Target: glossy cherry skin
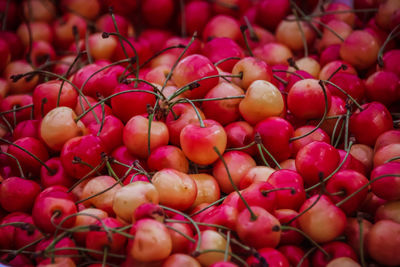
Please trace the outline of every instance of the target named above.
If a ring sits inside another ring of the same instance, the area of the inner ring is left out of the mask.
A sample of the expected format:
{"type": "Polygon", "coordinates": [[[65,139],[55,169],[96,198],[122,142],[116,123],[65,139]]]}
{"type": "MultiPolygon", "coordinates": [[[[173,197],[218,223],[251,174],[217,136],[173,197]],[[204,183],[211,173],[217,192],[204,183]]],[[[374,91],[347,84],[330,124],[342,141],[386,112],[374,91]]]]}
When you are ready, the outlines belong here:
{"type": "Polygon", "coordinates": [[[18,177],[10,177],[1,182],[0,188],[0,201],[1,205],[6,211],[11,212],[17,211],[26,212],[30,211],[33,205],[34,200],[39,193],[41,189],[38,183],[32,180],[29,180],[18,177]]]}
{"type": "Polygon", "coordinates": [[[351,133],[356,137],[357,142],[371,146],[373,146],[378,136],[386,131],[393,129],[393,121],[391,115],[387,109],[384,105],[378,102],[370,102],[370,103],[362,105],[363,111],[358,110],[351,115],[349,125],[349,129],[351,133]],[[366,132],[365,129],[370,129],[366,132]]]}
{"type": "Polygon", "coordinates": [[[169,134],[168,129],[165,123],[161,121],[157,121],[153,120],[151,123],[150,133],[149,128],[150,121],[145,116],[138,115],[131,118],[125,125],[123,132],[123,143],[131,154],[139,158],[145,159],[150,155],[151,151],[158,147],[163,146],[168,144],[169,138],[169,134]]]}
{"type": "Polygon", "coordinates": [[[352,247],[351,247],[347,244],[343,242],[333,241],[335,242],[330,242],[325,244],[322,246],[325,251],[331,256],[329,260],[325,258],[327,257],[319,250],[317,250],[313,255],[311,261],[312,261],[312,265],[318,267],[326,266],[330,261],[336,258],[345,257],[349,257],[355,261],[359,260],[355,252],[352,247]]]}
{"type": "Polygon", "coordinates": [[[297,210],[305,200],[306,198],[303,179],[300,174],[294,171],[288,170],[279,170],[269,175],[268,182],[278,189],[280,188],[287,187],[292,188],[290,189],[280,190],[276,191],[276,194],[278,206],[276,206],[280,209],[290,209],[297,210]]]}
{"type": "MultiPolygon", "coordinates": [[[[275,159],[279,162],[283,161],[289,158],[290,152],[289,140],[293,135],[293,128],[291,124],[287,121],[279,117],[270,117],[260,122],[255,126],[254,130],[255,134],[259,134],[261,138],[262,142],[265,147],[272,155],[275,159]]],[[[270,157],[265,153],[264,155],[268,161],[270,157]]]]}
{"type": "Polygon", "coordinates": [[[283,253],[282,254],[279,250],[269,247],[265,247],[263,248],[262,248],[257,251],[258,255],[256,256],[254,255],[247,258],[246,262],[251,266],[255,265],[256,266],[262,264],[261,262],[265,262],[270,266],[278,267],[279,266],[283,267],[287,267],[291,266],[288,260],[283,253]]]}
{"type": "MultiPolygon", "coordinates": [[[[296,211],[291,209],[276,209],[273,213],[274,216],[278,219],[282,226],[283,225],[289,223],[289,226],[294,227],[299,229],[300,228],[298,220],[294,220],[292,219],[299,215],[300,214],[296,211]]],[[[294,231],[295,230],[284,229],[281,233],[280,246],[285,245],[300,245],[304,240],[304,239],[303,235],[298,232],[294,231]]]]}
{"type": "Polygon", "coordinates": [[[396,266],[400,264],[400,259],[399,254],[397,249],[400,241],[398,237],[400,232],[400,224],[390,220],[381,220],[374,224],[371,228],[366,238],[366,242],[367,250],[370,256],[379,263],[385,265],[392,266],[396,266]],[[385,240],[385,242],[378,241],[380,240],[385,240]]]}
{"type": "MultiPolygon", "coordinates": [[[[253,140],[254,132],[254,127],[249,124],[248,122],[244,121],[237,121],[229,124],[224,127],[227,135],[227,148],[240,148],[250,144],[253,140]]],[[[257,149],[255,145],[240,151],[242,151],[252,156],[253,156],[257,153],[257,149]]]]}
{"type": "MultiPolygon", "coordinates": [[[[344,170],[338,172],[330,178],[326,185],[326,189],[331,195],[329,197],[335,204],[351,194],[367,184],[368,180],[365,176],[358,172],[351,170],[344,170]],[[343,192],[343,194],[333,195],[338,192],[343,192]]],[[[341,208],[343,210],[348,214],[350,214],[356,210],[362,203],[365,199],[367,194],[367,188],[365,188],[360,192],[358,193],[349,200],[342,205],[341,208]]]]}
{"type": "MultiPolygon", "coordinates": [[[[209,76],[218,75],[218,72],[216,68],[208,58],[204,56],[198,54],[194,54],[187,57],[180,61],[174,70],[174,74],[172,78],[176,85],[181,88],[187,85],[196,80],[209,76]]],[[[184,95],[192,99],[204,97],[211,88],[218,84],[219,77],[214,77],[197,82],[201,85],[199,87],[185,93],[184,95]]]]}
{"type": "MultiPolygon", "coordinates": [[[[35,175],[39,174],[41,166],[40,162],[30,155],[18,147],[19,146],[23,148],[31,153],[41,160],[42,162],[46,161],[49,157],[48,152],[44,144],[39,140],[35,138],[31,137],[24,137],[19,139],[14,142],[15,146],[11,145],[8,148],[8,153],[12,155],[17,158],[19,162],[22,166],[25,173],[27,174],[31,173],[35,175]]],[[[10,158],[12,166],[16,166],[15,160],[10,158]]]]}
{"type": "Polygon", "coordinates": [[[76,218],[72,216],[70,219],[64,220],[64,218],[73,214],[77,212],[77,208],[75,204],[72,200],[65,198],[53,196],[46,196],[42,197],[38,196],[35,201],[32,212],[32,216],[36,226],[43,231],[49,233],[53,233],[56,231],[56,227],[52,224],[63,226],[65,228],[69,228],[73,226],[76,218]]]}
{"type": "Polygon", "coordinates": [[[224,153],[226,146],[227,142],[227,138],[226,133],[224,129],[218,122],[211,120],[205,120],[204,123],[205,127],[202,127],[198,124],[190,124],[184,127],[181,132],[180,137],[180,141],[182,150],[188,159],[195,163],[203,165],[207,165],[212,163],[216,161],[219,157],[217,153],[215,152],[214,147],[216,147],[221,155],[224,153]]]}
{"type": "Polygon", "coordinates": [[[189,169],[189,163],[181,149],[175,146],[169,145],[161,146],[153,150],[150,154],[147,160],[147,165],[150,171],[157,171],[161,170],[165,168],[172,168],[182,172],[187,173],[189,169]]]}
{"type": "MultiPolygon", "coordinates": [[[[203,54],[207,57],[214,63],[226,58],[233,57],[244,58],[244,53],[242,49],[236,42],[231,39],[227,38],[215,38],[205,44],[203,48],[203,54]]],[[[218,67],[227,72],[231,72],[233,67],[238,61],[238,59],[231,59],[233,60],[228,60],[218,65],[218,67]]]]}
{"type": "Polygon", "coordinates": [[[339,152],[332,146],[324,142],[319,141],[315,141],[300,149],[296,157],[296,162],[295,160],[297,170],[303,178],[306,185],[310,186],[315,184],[320,181],[320,175],[324,178],[330,174],[336,169],[339,164],[340,159],[339,152]]]}
{"type": "Polygon", "coordinates": [[[331,241],[338,236],[343,233],[346,225],[346,216],[344,212],[333,204],[327,196],[323,195],[314,195],[306,200],[300,208],[299,213],[300,213],[307,209],[314,203],[317,203],[298,218],[298,221],[302,230],[308,235],[316,242],[326,242],[331,241]]]}
{"type": "Polygon", "coordinates": [[[65,143],[61,152],[61,156],[60,156],[62,164],[68,175],[77,179],[79,179],[83,177],[93,170],[91,169],[102,165],[102,154],[106,151],[102,143],[100,138],[92,135],[86,135],[88,136],[76,137],[71,139],[65,143]],[[88,163],[92,167],[87,166],[88,163]]]}
{"type": "MultiPolygon", "coordinates": [[[[87,233],[86,240],[86,247],[94,250],[103,251],[106,245],[110,253],[116,253],[120,252],[125,245],[127,238],[123,235],[116,232],[111,232],[111,238],[109,238],[106,232],[102,231],[91,231],[87,233]]],[[[116,228],[124,226],[121,222],[116,219],[111,217],[108,217],[100,220],[102,221],[97,221],[95,225],[101,228],[100,229],[104,227],[104,224],[108,228],[116,228]]],[[[95,258],[102,259],[103,255],[95,253],[90,254],[95,258]]]]}
{"type": "Polygon", "coordinates": [[[227,166],[228,170],[226,170],[225,166],[222,159],[217,160],[214,165],[213,170],[213,175],[218,182],[221,189],[223,193],[229,193],[234,191],[234,187],[229,179],[229,175],[231,176],[233,182],[237,187],[243,175],[251,168],[256,166],[256,162],[252,158],[252,157],[245,153],[240,151],[230,151],[223,154],[222,157],[225,162],[227,166]],[[228,171],[230,172],[228,176],[228,171]]]}
{"type": "Polygon", "coordinates": [[[122,140],[123,128],[124,126],[120,119],[112,115],[109,115],[104,118],[104,121],[99,124],[96,122],[89,124],[87,128],[89,133],[100,138],[105,149],[108,154],[110,152],[121,145],[122,145],[122,140]]]}
{"type": "Polygon", "coordinates": [[[400,198],[399,194],[400,186],[399,188],[400,182],[400,177],[394,177],[389,175],[400,175],[400,162],[388,162],[373,169],[371,173],[370,179],[372,180],[378,177],[384,176],[383,178],[375,180],[371,185],[372,192],[374,192],[377,196],[386,200],[399,200],[400,198]]]}
{"type": "MultiPolygon", "coordinates": [[[[239,105],[242,99],[225,99],[227,100],[206,101],[202,103],[202,109],[205,115],[208,119],[212,119],[219,122],[223,125],[236,121],[240,118],[239,105]]],[[[241,96],[245,93],[241,88],[231,83],[221,82],[210,90],[205,97],[206,99],[217,98],[232,97],[237,96],[241,96]]]]}
{"type": "Polygon", "coordinates": [[[160,195],[160,203],[175,209],[181,210],[185,210],[192,206],[196,198],[197,194],[197,187],[195,182],[188,174],[172,169],[165,168],[153,175],[152,181],[160,195]]]}
{"type": "MultiPolygon", "coordinates": [[[[246,188],[242,192],[242,196],[246,201],[249,205],[254,206],[261,207],[272,214],[277,207],[277,192],[273,191],[271,192],[267,192],[276,188],[268,182],[256,182],[246,188]]],[[[240,212],[247,208],[243,201],[240,198],[237,204],[237,208],[240,212]]]]}
{"type": "Polygon", "coordinates": [[[147,105],[153,106],[155,104],[156,100],[155,96],[150,92],[153,92],[153,88],[149,85],[144,83],[139,83],[136,87],[132,84],[121,84],[115,88],[114,93],[118,93],[127,91],[132,90],[143,90],[143,92],[134,92],[136,91],[121,94],[112,98],[111,103],[112,110],[115,115],[125,123],[134,116],[138,115],[147,114],[147,105]]]}
{"type": "Polygon", "coordinates": [[[272,248],[277,246],[279,242],[281,233],[280,228],[280,224],[278,220],[266,210],[260,207],[255,206],[251,206],[252,210],[257,217],[255,220],[252,219],[248,209],[245,209],[239,214],[237,223],[236,228],[237,233],[241,241],[245,242],[246,244],[256,248],[270,247],[272,248]],[[273,230],[276,226],[278,227],[277,231],[273,230]]]}
{"type": "MultiPolygon", "coordinates": [[[[305,254],[305,253],[301,247],[293,245],[286,245],[284,246],[280,246],[278,249],[287,259],[292,266],[296,266],[299,264],[300,260],[302,260],[305,254]]],[[[309,259],[307,256],[303,261],[301,265],[298,267],[308,267],[310,264],[309,259]]]]}

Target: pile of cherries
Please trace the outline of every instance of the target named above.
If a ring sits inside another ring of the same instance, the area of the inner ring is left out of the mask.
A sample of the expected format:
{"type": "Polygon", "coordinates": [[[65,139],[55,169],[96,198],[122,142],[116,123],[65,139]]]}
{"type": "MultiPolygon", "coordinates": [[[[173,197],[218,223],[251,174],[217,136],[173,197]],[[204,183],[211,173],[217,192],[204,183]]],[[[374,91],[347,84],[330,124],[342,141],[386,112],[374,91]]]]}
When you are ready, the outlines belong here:
{"type": "Polygon", "coordinates": [[[209,266],[216,267],[249,266],[275,267],[400,266],[400,1],[396,0],[111,0],[0,0],[0,263],[9,266],[209,266]]]}

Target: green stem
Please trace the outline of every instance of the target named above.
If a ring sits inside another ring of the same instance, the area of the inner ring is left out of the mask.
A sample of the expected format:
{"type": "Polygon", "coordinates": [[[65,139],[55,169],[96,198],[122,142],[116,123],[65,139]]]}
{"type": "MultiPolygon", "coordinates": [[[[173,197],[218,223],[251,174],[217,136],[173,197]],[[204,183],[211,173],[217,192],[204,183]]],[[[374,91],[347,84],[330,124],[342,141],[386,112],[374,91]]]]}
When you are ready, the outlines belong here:
{"type": "Polygon", "coordinates": [[[232,178],[228,167],[227,164],[224,159],[217,147],[213,146],[214,151],[218,154],[218,156],[223,164],[227,173],[229,180],[234,190],[239,196],[248,210],[250,214],[250,219],[251,221],[255,221],[257,218],[257,217],[252,210],[249,205],[240,192],[235,183],[234,183],[232,178]]]}

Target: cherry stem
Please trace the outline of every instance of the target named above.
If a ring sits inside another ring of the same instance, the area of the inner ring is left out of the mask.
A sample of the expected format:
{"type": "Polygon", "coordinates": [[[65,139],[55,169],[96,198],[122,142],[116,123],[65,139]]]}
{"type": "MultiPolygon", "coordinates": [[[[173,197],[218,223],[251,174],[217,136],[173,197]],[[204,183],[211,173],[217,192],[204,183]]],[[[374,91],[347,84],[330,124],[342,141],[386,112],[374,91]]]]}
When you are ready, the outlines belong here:
{"type": "Polygon", "coordinates": [[[107,263],[108,249],[110,248],[106,245],[105,247],[104,245],[103,254],[102,267],[106,267],[107,263]]]}
{"type": "Polygon", "coordinates": [[[318,130],[325,120],[326,117],[328,112],[328,99],[327,95],[326,90],[322,82],[319,82],[319,86],[320,85],[324,95],[324,99],[325,103],[323,116],[322,117],[316,126],[310,131],[305,134],[301,135],[302,136],[293,137],[288,140],[291,142],[303,138],[313,133],[318,130]]]}
{"type": "Polygon", "coordinates": [[[255,142],[257,145],[257,147],[261,147],[258,149],[260,150],[260,148],[269,156],[274,163],[278,168],[278,169],[282,169],[280,165],[276,159],[273,156],[266,148],[262,142],[262,140],[260,134],[257,132],[255,135],[255,142]]]}
{"type": "Polygon", "coordinates": [[[295,231],[303,236],[308,240],[316,247],[328,258],[329,258],[332,256],[315,241],[308,235],[304,232],[299,229],[298,228],[287,225],[283,225],[285,226],[278,226],[282,231],[289,230],[295,231]]]}
{"type": "Polygon", "coordinates": [[[393,157],[385,161],[384,163],[388,163],[393,161],[400,160],[400,156],[397,156],[393,157]]]}
{"type": "Polygon", "coordinates": [[[204,211],[224,201],[227,197],[228,196],[225,196],[217,200],[196,212],[191,214],[190,216],[192,217],[203,212],[204,211]]]}
{"type": "Polygon", "coordinates": [[[295,216],[283,225],[285,225],[286,226],[290,224],[301,216],[307,212],[316,205],[324,193],[325,191],[325,186],[323,178],[323,174],[321,171],[319,174],[320,184],[322,188],[321,189],[318,193],[318,195],[314,202],[308,207],[300,213],[295,216]]]}
{"type": "Polygon", "coordinates": [[[343,64],[337,68],[329,77],[327,80],[330,81],[334,76],[335,75],[341,70],[343,69],[344,70],[348,69],[346,68],[348,67],[344,64],[343,64]]]}
{"type": "MultiPolygon", "coordinates": [[[[190,242],[195,243],[196,243],[196,240],[195,239],[191,237],[179,230],[167,224],[164,224],[165,227],[174,231],[181,235],[190,241],[190,242]]],[[[164,220],[166,221],[169,219],[164,220]]]]}
{"type": "Polygon", "coordinates": [[[8,263],[13,260],[16,256],[24,252],[25,252],[25,250],[31,247],[36,245],[42,241],[47,237],[44,236],[22,247],[17,250],[10,252],[10,253],[5,260],[8,263]]]}
{"type": "Polygon", "coordinates": [[[224,256],[224,262],[228,261],[229,253],[230,244],[231,240],[231,231],[229,231],[231,230],[227,231],[226,240],[226,244],[224,256]]]}
{"type": "Polygon", "coordinates": [[[295,188],[291,187],[282,187],[278,188],[275,188],[267,190],[261,190],[260,192],[265,198],[269,193],[283,190],[290,190],[290,191],[292,195],[296,194],[296,192],[295,188]]]}
{"type": "Polygon", "coordinates": [[[102,167],[105,161],[105,159],[103,159],[102,162],[93,169],[83,177],[80,179],[74,184],[69,188],[67,192],[71,192],[74,189],[81,183],[88,179],[102,167]]]}
{"type": "Polygon", "coordinates": [[[20,177],[24,179],[25,179],[24,173],[20,163],[18,159],[19,158],[17,158],[13,155],[6,152],[0,150],[0,153],[4,154],[12,158],[16,161],[17,166],[20,173],[20,177]]]}
{"type": "Polygon", "coordinates": [[[383,56],[384,51],[387,45],[392,39],[398,35],[394,33],[399,29],[400,29],[400,24],[399,24],[391,31],[382,45],[379,50],[377,59],[378,63],[378,65],[382,68],[384,67],[383,56]]]}
{"type": "Polygon", "coordinates": [[[357,222],[359,226],[359,255],[361,263],[361,266],[364,267],[366,266],[364,254],[364,234],[363,236],[364,229],[363,224],[363,220],[362,216],[358,215],[357,218],[357,222]]]}
{"type": "Polygon", "coordinates": [[[228,148],[224,151],[238,151],[247,149],[251,147],[256,144],[255,141],[253,141],[247,145],[246,145],[242,147],[232,148],[228,148]]]}
{"type": "MultiPolygon", "coordinates": [[[[116,36],[118,37],[121,44],[122,45],[123,45],[123,42],[121,41],[124,41],[130,46],[133,51],[135,55],[136,68],[135,73],[135,77],[138,78],[139,76],[140,67],[139,60],[139,56],[136,49],[135,48],[132,44],[127,38],[123,36],[118,32],[113,32],[107,33],[109,32],[103,32],[102,36],[103,38],[107,38],[111,35],[116,36]]],[[[127,71],[128,68],[132,67],[132,62],[133,58],[130,58],[125,49],[124,46],[122,46],[127,60],[128,59],[129,59],[128,63],[129,63],[125,71],[127,71]]]]}
{"type": "Polygon", "coordinates": [[[0,112],[0,116],[3,115],[7,114],[21,110],[28,109],[28,108],[32,108],[35,106],[32,104],[28,104],[30,105],[20,106],[22,107],[13,106],[13,109],[8,110],[0,112]]]}
{"type": "MultiPolygon", "coordinates": [[[[299,16],[296,9],[293,6],[292,8],[292,12],[294,15],[296,19],[296,23],[301,35],[302,40],[304,48],[304,57],[308,57],[308,46],[306,38],[303,27],[302,27],[299,16]]],[[[291,2],[293,2],[292,0],[291,2]]]]}
{"type": "Polygon", "coordinates": [[[254,55],[248,41],[247,36],[245,32],[248,28],[248,26],[246,25],[241,25],[240,28],[243,38],[245,42],[246,47],[250,56],[253,57],[254,57],[254,55]]]}
{"type": "Polygon", "coordinates": [[[174,70],[186,52],[192,44],[197,37],[197,32],[195,32],[192,37],[188,44],[181,53],[178,57],[176,61],[172,67],[170,72],[168,74],[166,78],[162,87],[162,91],[165,88],[168,82],[171,78],[174,70]]]}
{"type": "Polygon", "coordinates": [[[108,160],[106,160],[106,166],[109,172],[110,175],[111,173],[110,177],[111,175],[122,187],[123,185],[123,184],[121,180],[118,176],[114,171],[108,160]]]}
{"type": "MultiPolygon", "coordinates": [[[[70,84],[78,93],[85,101],[87,103],[88,107],[91,107],[91,105],[87,98],[86,97],[78,87],[66,78],[62,76],[48,71],[42,70],[36,70],[22,74],[11,76],[11,80],[12,79],[15,81],[25,76],[29,76],[34,74],[37,73],[41,74],[46,76],[53,77],[57,78],[70,84]]],[[[94,118],[95,118],[97,123],[99,123],[99,121],[96,113],[94,112],[93,111],[94,118]]],[[[81,103],[81,100],[83,99],[79,99],[82,109],[84,109],[83,103],[81,103]]]]}
{"type": "MultiPolygon", "coordinates": [[[[1,14],[3,15],[2,22],[2,31],[5,31],[6,30],[7,22],[8,12],[9,8],[10,0],[7,0],[6,3],[6,5],[3,13],[1,14]]],[[[27,4],[30,5],[30,3],[27,4]]]]}
{"type": "Polygon", "coordinates": [[[275,74],[273,74],[273,77],[283,84],[285,86],[287,86],[288,82],[283,79],[277,75],[275,74]]]}
{"type": "Polygon", "coordinates": [[[282,72],[292,74],[298,77],[303,80],[305,79],[307,79],[300,74],[289,70],[286,70],[274,69],[271,71],[276,72],[282,72]]]}
{"type": "Polygon", "coordinates": [[[317,247],[312,247],[312,248],[308,250],[300,260],[296,266],[296,267],[300,267],[304,264],[303,263],[309,256],[310,255],[313,253],[316,248],[317,247]]]}
{"type": "MultiPolygon", "coordinates": [[[[239,246],[240,247],[244,250],[249,251],[253,251],[254,249],[250,247],[243,244],[236,239],[231,237],[231,243],[232,243],[239,246]]],[[[218,232],[226,238],[227,238],[227,234],[226,236],[219,228],[218,231],[218,232]]]]}
{"type": "Polygon", "coordinates": [[[355,191],[351,194],[345,198],[340,201],[341,202],[336,203],[336,206],[339,207],[345,203],[354,196],[359,193],[363,190],[365,189],[374,182],[380,179],[388,177],[400,177],[400,174],[386,174],[377,177],[371,180],[366,184],[362,186],[355,191]]]}
{"type": "MultiPolygon", "coordinates": [[[[71,72],[73,68],[80,58],[81,58],[82,54],[83,53],[78,52],[78,53],[74,60],[70,65],[67,71],[64,75],[65,78],[67,78],[71,72]]],[[[61,95],[63,86],[64,86],[65,80],[62,80],[58,94],[57,98],[57,102],[56,106],[57,108],[60,104],[61,95]]],[[[77,46],[78,48],[76,49],[79,49],[79,46],[77,46]]]]}
{"type": "Polygon", "coordinates": [[[95,194],[90,196],[83,199],[81,199],[75,202],[75,205],[77,205],[91,199],[96,197],[102,194],[107,192],[113,188],[118,185],[120,185],[120,181],[117,181],[117,182],[113,184],[107,188],[102,190],[103,191],[98,192],[95,194]]]}
{"type": "MultiPolygon", "coordinates": [[[[199,228],[197,223],[188,215],[175,209],[162,205],[159,204],[160,207],[166,210],[173,212],[182,216],[188,220],[193,226],[194,227],[198,237],[196,247],[194,252],[193,253],[194,255],[198,255],[200,250],[201,242],[201,232],[199,228]]],[[[167,220],[169,219],[164,219],[167,220]]]]}
{"type": "Polygon", "coordinates": [[[216,66],[216,67],[222,63],[227,61],[230,60],[239,60],[242,58],[233,56],[232,57],[228,57],[220,60],[215,63],[214,62],[214,66],[216,66]]]}
{"type": "Polygon", "coordinates": [[[270,167],[270,165],[266,159],[265,158],[264,154],[262,150],[261,144],[257,144],[257,148],[260,155],[265,166],[270,167]]]}
{"type": "MultiPolygon", "coordinates": [[[[113,97],[123,94],[128,93],[136,92],[140,92],[152,94],[156,96],[160,96],[157,93],[145,90],[137,89],[130,89],[132,90],[128,90],[115,93],[109,96],[104,98],[93,105],[88,109],[87,109],[75,119],[76,122],[80,120],[86,115],[90,112],[95,108],[103,103],[107,101],[113,97]]],[[[138,79],[137,80],[142,82],[144,80],[138,79]]],[[[98,123],[100,123],[99,121],[98,123]]]]}
{"type": "Polygon", "coordinates": [[[342,161],[334,171],[325,178],[323,178],[323,180],[316,184],[310,187],[305,189],[305,191],[306,193],[322,185],[328,181],[333,175],[337,173],[344,164],[345,163],[347,159],[350,154],[351,146],[352,148],[353,143],[354,142],[350,141],[349,146],[344,157],[342,161]]]}
{"type": "Polygon", "coordinates": [[[199,123],[201,128],[205,128],[205,125],[203,120],[197,108],[194,103],[190,99],[186,98],[183,98],[185,99],[181,99],[188,103],[192,106],[195,112],[197,117],[198,117],[199,123]]]}
{"type": "Polygon", "coordinates": [[[6,124],[7,127],[9,132],[12,134],[13,134],[14,130],[14,129],[10,123],[5,117],[4,115],[0,115],[0,116],[5,124],[6,124]]]}
{"type": "Polygon", "coordinates": [[[243,18],[248,28],[249,32],[249,36],[251,40],[255,42],[259,42],[260,41],[259,38],[254,30],[253,26],[251,25],[250,21],[249,21],[247,16],[243,16],[243,18]]]}
{"type": "Polygon", "coordinates": [[[320,80],[324,83],[327,83],[335,87],[336,88],[348,97],[362,112],[364,110],[360,104],[349,94],[344,90],[335,84],[328,80],[320,80]]]}
{"type": "MultiPolygon", "coordinates": [[[[307,22],[312,29],[319,35],[317,36],[322,36],[322,32],[312,23],[311,23],[309,18],[308,17],[303,11],[296,3],[295,1],[291,0],[290,1],[290,5],[298,11],[302,17],[302,20],[308,21],[307,22]]],[[[289,19],[284,19],[289,21],[291,20],[289,19]]],[[[295,20],[298,20],[298,18],[295,18],[295,20]]]]}
{"type": "Polygon", "coordinates": [[[349,125],[350,113],[350,109],[347,109],[345,119],[345,128],[344,149],[346,150],[348,149],[349,135],[349,125]]]}
{"type": "Polygon", "coordinates": [[[343,131],[345,127],[345,125],[344,127],[345,121],[342,121],[339,132],[337,138],[337,139],[334,144],[335,145],[333,145],[336,149],[339,144],[341,139],[341,138],[343,134],[343,131]]]}
{"type": "Polygon", "coordinates": [[[26,149],[12,142],[7,140],[0,137],[0,141],[16,147],[28,154],[28,155],[32,157],[37,161],[44,167],[45,167],[48,172],[52,174],[56,173],[54,172],[56,171],[52,169],[45,164],[42,160],[32,153],[26,149]]]}
{"type": "Polygon", "coordinates": [[[214,150],[217,154],[224,166],[228,176],[230,182],[235,191],[239,196],[248,210],[250,214],[250,219],[251,221],[255,221],[257,218],[257,217],[252,210],[249,205],[240,192],[235,183],[234,183],[230,173],[229,169],[225,160],[216,146],[213,147],[214,150]]]}
{"type": "Polygon", "coordinates": [[[188,90],[192,90],[197,88],[200,86],[199,82],[207,79],[216,78],[226,78],[224,77],[233,78],[238,78],[242,79],[243,77],[243,73],[239,73],[241,74],[224,74],[212,75],[201,78],[193,81],[187,84],[179,89],[175,92],[169,97],[168,97],[167,101],[169,101],[188,90]]]}

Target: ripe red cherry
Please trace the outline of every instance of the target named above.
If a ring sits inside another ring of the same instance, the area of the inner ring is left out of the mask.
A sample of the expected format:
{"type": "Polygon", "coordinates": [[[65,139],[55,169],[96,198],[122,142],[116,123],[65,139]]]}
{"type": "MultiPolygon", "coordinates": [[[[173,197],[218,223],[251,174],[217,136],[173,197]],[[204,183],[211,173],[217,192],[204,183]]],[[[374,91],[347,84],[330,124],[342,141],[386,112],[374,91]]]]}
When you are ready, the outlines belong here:
{"type": "Polygon", "coordinates": [[[251,206],[251,210],[255,213],[256,218],[252,218],[250,213],[248,209],[245,209],[239,214],[236,226],[236,231],[241,241],[242,241],[246,244],[255,248],[259,248],[268,247],[273,248],[277,246],[279,242],[281,233],[280,228],[280,224],[278,220],[266,210],[260,207],[255,206],[251,206]],[[278,227],[278,229],[274,228],[278,227]]]}
{"type": "Polygon", "coordinates": [[[297,154],[295,163],[297,170],[303,178],[306,185],[310,186],[315,184],[319,182],[320,178],[324,178],[333,172],[337,167],[339,163],[340,158],[339,153],[333,146],[324,142],[319,141],[315,141],[300,149],[297,154]]]}
{"type": "Polygon", "coordinates": [[[121,84],[115,88],[114,93],[124,92],[130,90],[142,90],[145,92],[132,92],[126,93],[116,96],[111,99],[111,105],[113,113],[120,119],[125,123],[134,116],[138,115],[147,114],[147,104],[152,106],[155,104],[156,100],[155,96],[150,92],[153,92],[153,87],[147,84],[143,83],[139,83],[136,87],[134,84],[121,84]]]}
{"type": "Polygon", "coordinates": [[[322,117],[324,113],[325,109],[329,110],[331,102],[331,98],[330,93],[326,91],[327,96],[325,102],[325,98],[323,89],[317,80],[313,79],[305,79],[297,82],[292,86],[288,94],[287,98],[287,102],[288,108],[292,113],[295,116],[302,119],[314,119],[322,117]]]}
{"type": "Polygon", "coordinates": [[[62,149],[60,159],[61,157],[62,164],[68,175],[77,179],[79,179],[83,177],[92,171],[92,168],[95,168],[102,164],[102,154],[106,151],[99,137],[91,135],[76,137],[71,139],[65,143],[62,149]]]}
{"type": "Polygon", "coordinates": [[[41,190],[39,184],[32,180],[29,180],[18,177],[10,177],[1,182],[0,188],[0,201],[1,205],[6,211],[11,212],[17,211],[26,212],[30,211],[33,205],[34,200],[41,190]]]}
{"type": "MultiPolygon", "coordinates": [[[[173,74],[172,78],[176,85],[180,88],[187,85],[196,80],[209,76],[218,75],[218,71],[211,61],[206,57],[198,54],[194,54],[187,57],[181,60],[176,67],[173,74]]],[[[193,99],[196,98],[203,98],[211,88],[218,84],[219,78],[215,77],[214,78],[210,78],[197,82],[201,85],[199,87],[185,93],[183,94],[186,96],[193,99]]]]}
{"type": "MultiPolygon", "coordinates": [[[[241,47],[234,41],[232,39],[220,37],[221,38],[215,38],[205,44],[203,48],[203,54],[208,58],[214,63],[226,58],[233,57],[244,58],[244,53],[241,47]]],[[[232,72],[232,69],[239,59],[229,59],[218,65],[218,67],[227,72],[232,72]]]]}
{"type": "Polygon", "coordinates": [[[382,176],[384,177],[375,181],[371,184],[372,193],[373,191],[377,196],[386,200],[400,200],[400,177],[394,177],[389,175],[400,175],[400,162],[388,162],[373,169],[370,179],[372,180],[378,177],[382,176]]]}
{"type": "Polygon", "coordinates": [[[77,98],[78,94],[74,88],[70,84],[66,82],[62,85],[62,81],[51,81],[39,84],[34,90],[33,94],[34,114],[36,118],[41,118],[51,110],[57,106],[58,98],[59,96],[59,102],[58,106],[66,106],[72,108],[74,108],[77,102],[77,98]],[[46,101],[43,100],[46,99],[46,101]]]}
{"type": "Polygon", "coordinates": [[[357,142],[371,146],[373,146],[378,136],[386,131],[393,129],[393,121],[390,113],[386,107],[382,104],[378,102],[372,102],[362,105],[363,110],[358,110],[351,115],[349,125],[349,129],[351,133],[356,137],[357,142]]]}
{"type": "MultiPolygon", "coordinates": [[[[259,134],[261,138],[262,143],[266,148],[278,162],[284,161],[289,158],[291,152],[290,151],[289,140],[293,135],[293,128],[291,124],[287,121],[279,117],[270,117],[262,121],[257,124],[254,129],[255,135],[259,134]]],[[[269,156],[265,153],[266,160],[269,160],[269,156]]]]}
{"type": "Polygon", "coordinates": [[[210,164],[214,162],[218,159],[218,155],[213,148],[216,147],[221,154],[224,153],[226,147],[227,141],[227,137],[224,129],[218,122],[211,120],[204,120],[204,127],[202,127],[198,124],[190,124],[184,127],[181,132],[180,137],[181,148],[188,159],[198,164],[205,165],[210,164]]]}

